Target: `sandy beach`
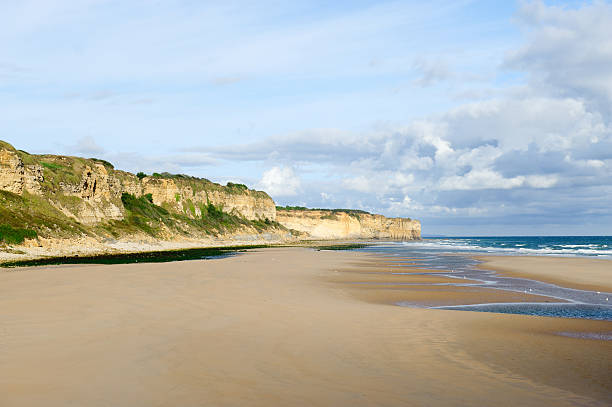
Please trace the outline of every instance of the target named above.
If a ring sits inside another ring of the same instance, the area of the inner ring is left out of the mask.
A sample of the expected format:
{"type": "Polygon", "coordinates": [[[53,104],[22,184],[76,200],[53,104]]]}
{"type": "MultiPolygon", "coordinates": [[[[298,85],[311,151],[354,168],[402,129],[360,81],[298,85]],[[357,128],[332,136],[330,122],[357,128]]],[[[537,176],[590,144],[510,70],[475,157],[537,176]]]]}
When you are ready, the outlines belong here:
{"type": "MultiPolygon", "coordinates": [[[[538,406],[610,405],[612,401],[612,342],[559,336],[559,332],[611,332],[611,322],[398,307],[392,304],[394,300],[435,296],[450,303],[495,295],[483,290],[435,290],[425,285],[401,286],[410,279],[385,272],[384,262],[361,253],[320,251],[304,248],[256,250],[226,259],[151,264],[63,266],[1,270],[0,275],[0,393],[1,407],[28,406],[364,406],[454,406],[461,405],[538,406]]],[[[425,284],[444,277],[421,276],[412,282],[425,284]]],[[[588,285],[604,286],[606,282],[590,280],[588,285]]]]}
{"type": "Polygon", "coordinates": [[[526,256],[476,256],[476,258],[483,261],[479,268],[496,270],[502,275],[513,277],[520,277],[539,280],[565,287],[595,291],[605,291],[612,292],[612,261],[604,259],[560,257],[526,256]]]}

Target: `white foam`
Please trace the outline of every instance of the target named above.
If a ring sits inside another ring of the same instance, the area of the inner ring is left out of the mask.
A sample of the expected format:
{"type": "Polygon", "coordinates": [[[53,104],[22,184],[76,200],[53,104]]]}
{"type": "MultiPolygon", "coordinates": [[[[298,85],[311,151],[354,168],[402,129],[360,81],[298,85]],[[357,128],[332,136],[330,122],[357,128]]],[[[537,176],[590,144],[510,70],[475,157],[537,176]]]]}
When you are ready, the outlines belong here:
{"type": "Polygon", "coordinates": [[[532,248],[522,247],[526,244],[517,244],[516,247],[504,247],[480,246],[476,244],[471,244],[467,239],[442,239],[434,241],[401,242],[403,245],[415,248],[440,249],[445,250],[494,253],[540,255],[590,256],[607,257],[612,257],[612,250],[608,249],[607,245],[588,244],[584,245],[558,245],[546,246],[539,248],[532,248]]]}

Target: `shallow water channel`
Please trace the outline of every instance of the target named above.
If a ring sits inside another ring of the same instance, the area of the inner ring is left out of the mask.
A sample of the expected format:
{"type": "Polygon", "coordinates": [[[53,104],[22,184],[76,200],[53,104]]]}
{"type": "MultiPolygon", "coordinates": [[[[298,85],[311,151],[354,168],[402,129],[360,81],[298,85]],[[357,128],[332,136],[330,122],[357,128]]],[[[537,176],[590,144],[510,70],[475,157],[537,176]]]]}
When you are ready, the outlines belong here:
{"type": "MultiPolygon", "coordinates": [[[[393,274],[404,275],[427,275],[444,276],[455,279],[457,283],[434,283],[428,285],[478,287],[511,291],[550,297],[552,302],[540,303],[489,303],[483,304],[427,307],[432,308],[472,311],[534,315],[540,316],[602,320],[612,321],[612,293],[606,292],[597,292],[560,287],[556,285],[528,279],[507,277],[501,277],[494,271],[484,270],[474,268],[480,262],[463,254],[438,253],[425,251],[407,251],[396,246],[377,246],[365,248],[360,250],[383,256],[388,258],[388,266],[398,268],[393,274]],[[409,257],[413,260],[393,260],[398,257],[409,257]],[[430,273],[421,271],[424,269],[437,270],[430,273]],[[478,282],[461,282],[465,279],[478,282]],[[414,267],[422,270],[416,271],[411,271],[414,267]]],[[[423,305],[407,302],[397,302],[398,306],[423,307],[423,305]]]]}

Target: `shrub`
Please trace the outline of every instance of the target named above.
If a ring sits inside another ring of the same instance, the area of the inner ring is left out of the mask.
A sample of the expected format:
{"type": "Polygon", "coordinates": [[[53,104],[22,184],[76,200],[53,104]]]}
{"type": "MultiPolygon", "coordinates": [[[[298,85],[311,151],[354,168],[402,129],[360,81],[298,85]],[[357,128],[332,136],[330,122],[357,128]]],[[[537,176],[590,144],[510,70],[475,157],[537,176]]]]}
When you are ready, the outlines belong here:
{"type": "Polygon", "coordinates": [[[248,190],[248,187],[244,184],[228,182],[226,185],[228,188],[241,190],[245,191],[248,190]]]}
{"type": "Polygon", "coordinates": [[[106,167],[111,168],[109,169],[114,169],[114,165],[107,161],[102,159],[94,158],[89,158],[93,161],[100,163],[106,167]]]}
{"type": "Polygon", "coordinates": [[[135,175],[141,180],[147,176],[146,173],[142,172],[139,172],[135,175]]]}
{"type": "Polygon", "coordinates": [[[279,210],[308,210],[310,209],[302,206],[276,206],[276,209],[279,210]]]}
{"type": "Polygon", "coordinates": [[[153,219],[159,219],[165,215],[168,215],[168,211],[163,208],[153,204],[152,201],[152,194],[146,194],[137,199],[134,195],[127,193],[123,193],[121,197],[122,202],[125,208],[134,214],[144,216],[153,219]]]}
{"type": "Polygon", "coordinates": [[[214,219],[222,219],[224,215],[224,212],[223,212],[221,207],[217,207],[211,203],[208,203],[206,210],[208,216],[214,219]]]}
{"type": "Polygon", "coordinates": [[[168,226],[174,225],[174,222],[169,212],[165,209],[152,203],[152,194],[147,194],[137,198],[133,195],[128,193],[123,193],[121,197],[122,202],[125,208],[129,212],[124,222],[128,225],[132,225],[137,227],[149,234],[153,235],[157,232],[158,226],[162,223],[168,226]]]}
{"type": "Polygon", "coordinates": [[[38,234],[34,230],[18,228],[14,228],[9,225],[2,224],[4,225],[0,225],[0,240],[1,240],[8,244],[20,244],[24,242],[25,238],[36,238],[38,234]]]}

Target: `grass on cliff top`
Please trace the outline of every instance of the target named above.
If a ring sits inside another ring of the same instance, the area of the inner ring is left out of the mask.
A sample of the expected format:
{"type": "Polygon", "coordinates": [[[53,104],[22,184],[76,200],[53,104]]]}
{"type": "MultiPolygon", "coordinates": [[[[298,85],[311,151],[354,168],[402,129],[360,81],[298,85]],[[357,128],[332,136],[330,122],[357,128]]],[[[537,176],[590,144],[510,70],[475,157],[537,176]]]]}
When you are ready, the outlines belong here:
{"type": "Polygon", "coordinates": [[[16,149],[9,143],[2,140],[0,140],[0,148],[12,151],[16,151],[16,149]]]}
{"type": "Polygon", "coordinates": [[[34,157],[35,163],[43,166],[43,174],[44,180],[42,183],[44,193],[50,195],[56,194],[62,190],[61,185],[64,184],[79,185],[83,177],[83,173],[87,165],[91,164],[85,159],[71,157],[57,156],[30,156],[34,157]]]}
{"type": "MultiPolygon", "coordinates": [[[[263,199],[270,198],[268,194],[262,191],[252,190],[243,184],[228,182],[226,186],[213,182],[205,178],[200,178],[183,174],[172,174],[167,172],[157,173],[155,172],[149,177],[160,180],[167,179],[173,180],[178,187],[183,189],[189,187],[193,191],[193,195],[202,192],[218,192],[233,195],[240,195],[247,194],[257,198],[261,198],[263,199]]],[[[139,173],[141,179],[147,176],[145,173],[139,173]]]]}
{"type": "MultiPolygon", "coordinates": [[[[87,166],[93,168],[96,163],[104,165],[108,170],[120,179],[126,176],[135,176],[133,174],[115,170],[112,163],[98,158],[86,158],[69,156],[49,155],[35,155],[16,149],[10,144],[0,139],[0,149],[5,149],[16,152],[25,165],[42,165],[44,177],[43,190],[48,194],[54,194],[61,190],[60,184],[79,185],[82,180],[84,171],[87,166]]],[[[230,182],[224,186],[204,178],[200,178],[183,174],[173,174],[166,172],[152,174],[152,178],[171,179],[180,187],[191,187],[194,195],[199,192],[210,191],[220,192],[232,195],[248,194],[254,197],[264,199],[270,197],[263,191],[250,190],[246,185],[230,182]]],[[[137,178],[142,179],[147,175],[139,172],[137,178]]]]}
{"type": "Polygon", "coordinates": [[[352,214],[356,215],[361,214],[371,214],[368,212],[363,210],[353,209],[345,209],[339,208],[335,209],[315,208],[310,208],[299,206],[276,206],[277,211],[283,210],[288,211],[321,211],[334,213],[346,213],[350,215],[352,214]]]}
{"type": "Polygon", "coordinates": [[[105,160],[97,158],[91,157],[93,158],[89,158],[89,160],[101,164],[107,168],[108,169],[112,170],[114,169],[114,165],[111,163],[105,160]]]}

